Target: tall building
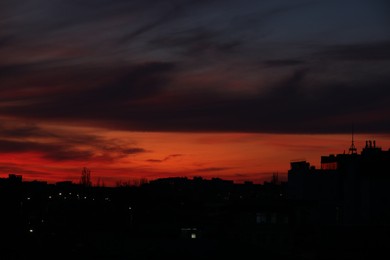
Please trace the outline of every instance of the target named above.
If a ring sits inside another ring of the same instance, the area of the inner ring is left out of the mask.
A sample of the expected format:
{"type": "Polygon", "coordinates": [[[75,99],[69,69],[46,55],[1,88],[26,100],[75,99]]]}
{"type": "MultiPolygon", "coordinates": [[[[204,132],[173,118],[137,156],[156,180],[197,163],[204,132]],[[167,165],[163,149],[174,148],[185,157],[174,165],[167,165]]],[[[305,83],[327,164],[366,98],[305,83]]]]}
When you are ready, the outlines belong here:
{"type": "Polygon", "coordinates": [[[287,195],[290,200],[297,202],[296,217],[299,222],[351,225],[390,225],[390,150],[382,150],[382,148],[377,146],[375,141],[367,140],[365,146],[359,155],[353,142],[348,154],[344,153],[335,155],[321,156],[321,168],[317,169],[309,163],[305,161],[299,161],[291,162],[291,167],[288,172],[287,195]]]}

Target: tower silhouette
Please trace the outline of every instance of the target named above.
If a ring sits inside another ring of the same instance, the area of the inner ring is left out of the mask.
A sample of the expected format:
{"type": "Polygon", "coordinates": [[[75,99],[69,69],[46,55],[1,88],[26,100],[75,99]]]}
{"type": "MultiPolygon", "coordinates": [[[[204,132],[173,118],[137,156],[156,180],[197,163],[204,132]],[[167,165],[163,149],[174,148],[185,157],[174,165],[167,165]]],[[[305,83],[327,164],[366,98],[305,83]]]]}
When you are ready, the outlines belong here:
{"type": "Polygon", "coordinates": [[[354,129],[352,125],[352,139],[351,144],[349,150],[349,154],[357,154],[357,150],[354,144],[354,129]]]}

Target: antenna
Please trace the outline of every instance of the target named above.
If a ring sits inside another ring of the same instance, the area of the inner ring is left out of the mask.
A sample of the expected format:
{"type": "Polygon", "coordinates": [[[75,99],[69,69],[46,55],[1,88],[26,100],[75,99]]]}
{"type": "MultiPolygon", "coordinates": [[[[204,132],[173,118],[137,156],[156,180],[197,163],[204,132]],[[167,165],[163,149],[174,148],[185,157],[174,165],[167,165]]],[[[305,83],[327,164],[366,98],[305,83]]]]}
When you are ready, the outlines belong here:
{"type": "Polygon", "coordinates": [[[354,144],[354,129],[352,124],[352,140],[351,145],[349,149],[349,154],[357,154],[357,150],[354,144]]]}

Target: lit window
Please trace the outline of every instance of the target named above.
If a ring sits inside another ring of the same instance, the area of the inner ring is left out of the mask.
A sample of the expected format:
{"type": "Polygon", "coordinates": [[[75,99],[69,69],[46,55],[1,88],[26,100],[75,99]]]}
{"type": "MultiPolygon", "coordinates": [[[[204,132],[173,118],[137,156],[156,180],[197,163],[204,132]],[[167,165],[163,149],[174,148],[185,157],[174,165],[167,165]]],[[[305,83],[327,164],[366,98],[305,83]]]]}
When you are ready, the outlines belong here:
{"type": "Polygon", "coordinates": [[[192,233],[191,236],[192,239],[196,239],[196,234],[194,233],[192,233]]]}

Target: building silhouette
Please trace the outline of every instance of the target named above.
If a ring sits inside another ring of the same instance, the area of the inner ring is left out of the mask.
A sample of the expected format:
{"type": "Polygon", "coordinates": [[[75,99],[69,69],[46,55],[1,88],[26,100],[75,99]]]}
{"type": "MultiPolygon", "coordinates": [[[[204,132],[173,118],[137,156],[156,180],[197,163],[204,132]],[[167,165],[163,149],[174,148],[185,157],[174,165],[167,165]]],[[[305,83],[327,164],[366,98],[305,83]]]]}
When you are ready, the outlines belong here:
{"type": "Polygon", "coordinates": [[[64,181],[53,184],[35,181],[23,181],[21,175],[9,174],[8,178],[0,178],[0,198],[1,208],[0,221],[1,235],[0,252],[4,259],[27,259],[33,257],[51,257],[57,259],[153,259],[159,258],[180,259],[252,258],[281,259],[329,259],[337,255],[344,259],[372,259],[373,255],[387,254],[390,230],[390,196],[388,190],[390,178],[390,151],[377,146],[375,141],[368,140],[359,154],[353,142],[348,153],[321,156],[321,165],[318,169],[305,160],[291,161],[286,182],[279,181],[278,174],[262,184],[247,182],[240,184],[218,178],[206,179],[199,177],[189,178],[185,177],[163,178],[133,186],[129,185],[113,187],[91,186],[64,181]]]}
{"type": "Polygon", "coordinates": [[[291,162],[291,167],[288,173],[288,199],[305,204],[301,211],[297,211],[296,214],[298,221],[319,223],[353,225],[390,225],[390,195],[389,191],[390,177],[390,150],[382,150],[382,148],[377,146],[375,141],[368,140],[365,145],[360,154],[353,150],[349,153],[338,154],[336,155],[332,154],[321,157],[321,168],[317,169],[308,162],[304,161],[299,161],[291,162]]]}

